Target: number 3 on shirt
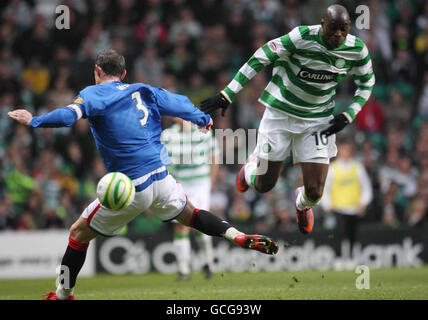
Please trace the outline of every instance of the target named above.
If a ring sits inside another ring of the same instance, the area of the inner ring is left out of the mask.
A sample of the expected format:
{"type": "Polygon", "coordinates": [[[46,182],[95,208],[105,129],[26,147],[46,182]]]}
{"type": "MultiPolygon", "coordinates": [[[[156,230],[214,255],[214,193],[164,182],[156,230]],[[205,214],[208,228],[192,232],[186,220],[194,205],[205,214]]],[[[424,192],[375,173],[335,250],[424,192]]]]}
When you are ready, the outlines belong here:
{"type": "Polygon", "coordinates": [[[141,92],[137,91],[132,93],[132,99],[135,99],[137,103],[136,105],[137,109],[143,111],[144,113],[144,117],[141,119],[140,120],[141,125],[144,126],[146,125],[148,118],[149,113],[145,105],[143,104],[140,93],[141,92]]]}

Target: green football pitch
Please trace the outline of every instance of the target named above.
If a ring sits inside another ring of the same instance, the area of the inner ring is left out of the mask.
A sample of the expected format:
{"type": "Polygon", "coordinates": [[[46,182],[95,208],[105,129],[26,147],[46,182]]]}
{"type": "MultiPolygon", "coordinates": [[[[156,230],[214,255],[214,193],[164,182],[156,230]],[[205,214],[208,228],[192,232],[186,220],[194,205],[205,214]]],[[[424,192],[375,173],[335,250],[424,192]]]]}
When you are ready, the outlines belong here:
{"type": "MultiPolygon", "coordinates": [[[[369,289],[356,289],[356,280],[359,275],[353,270],[349,271],[293,271],[241,273],[221,272],[215,274],[211,279],[205,279],[201,273],[194,273],[190,280],[182,282],[176,280],[176,275],[170,275],[155,273],[140,275],[112,275],[102,274],[89,278],[80,278],[75,289],[76,299],[87,300],[269,300],[320,299],[334,300],[375,299],[380,300],[397,299],[428,300],[428,266],[421,268],[400,268],[370,270],[369,289]]],[[[41,294],[55,290],[55,279],[45,279],[0,280],[0,300],[34,300],[41,299],[41,294]]]]}

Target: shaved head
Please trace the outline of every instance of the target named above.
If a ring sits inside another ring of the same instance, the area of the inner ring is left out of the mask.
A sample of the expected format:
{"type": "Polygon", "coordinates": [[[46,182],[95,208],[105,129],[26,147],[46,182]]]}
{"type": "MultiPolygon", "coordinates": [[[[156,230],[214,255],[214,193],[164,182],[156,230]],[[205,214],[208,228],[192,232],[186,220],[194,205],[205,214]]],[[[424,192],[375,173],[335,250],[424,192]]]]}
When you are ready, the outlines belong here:
{"type": "Polygon", "coordinates": [[[350,19],[349,14],[346,8],[341,5],[339,5],[335,4],[328,7],[325,13],[324,18],[325,21],[331,21],[333,20],[337,22],[345,23],[349,23],[350,19]]]}
{"type": "Polygon", "coordinates": [[[322,29],[323,27],[322,36],[323,40],[326,45],[328,49],[332,50],[338,47],[342,44],[346,37],[349,32],[350,26],[350,17],[348,12],[346,8],[340,5],[335,4],[328,7],[325,13],[324,17],[321,21],[322,29]]]}

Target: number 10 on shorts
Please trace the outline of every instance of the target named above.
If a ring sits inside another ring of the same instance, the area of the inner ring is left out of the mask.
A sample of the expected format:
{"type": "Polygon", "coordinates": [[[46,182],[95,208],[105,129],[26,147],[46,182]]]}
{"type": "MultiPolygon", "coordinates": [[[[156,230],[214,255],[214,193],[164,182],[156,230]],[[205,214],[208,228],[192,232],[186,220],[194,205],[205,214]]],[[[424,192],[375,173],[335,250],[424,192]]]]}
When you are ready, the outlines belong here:
{"type": "Polygon", "coordinates": [[[310,135],[314,137],[315,141],[316,148],[318,151],[324,149],[328,144],[328,138],[325,134],[321,134],[320,130],[315,132],[314,132],[310,135]]]}

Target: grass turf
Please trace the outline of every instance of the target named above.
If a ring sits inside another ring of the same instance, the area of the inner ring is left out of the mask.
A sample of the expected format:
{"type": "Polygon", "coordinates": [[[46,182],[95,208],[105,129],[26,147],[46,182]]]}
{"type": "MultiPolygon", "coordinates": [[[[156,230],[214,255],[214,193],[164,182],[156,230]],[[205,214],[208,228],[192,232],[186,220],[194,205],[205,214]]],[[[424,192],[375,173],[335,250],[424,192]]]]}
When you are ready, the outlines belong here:
{"type": "MultiPolygon", "coordinates": [[[[428,266],[421,268],[406,268],[378,269],[370,271],[370,289],[356,289],[355,282],[358,275],[353,271],[302,271],[296,272],[290,271],[246,273],[239,273],[221,272],[214,275],[212,279],[207,280],[200,274],[193,274],[190,281],[180,282],[176,280],[176,275],[169,275],[154,273],[139,275],[114,275],[102,274],[89,278],[79,278],[75,292],[76,299],[85,300],[288,300],[292,299],[343,300],[365,299],[372,300],[397,299],[428,300],[428,266]]],[[[42,294],[55,289],[55,279],[45,279],[0,280],[0,300],[40,300],[42,294]]]]}

